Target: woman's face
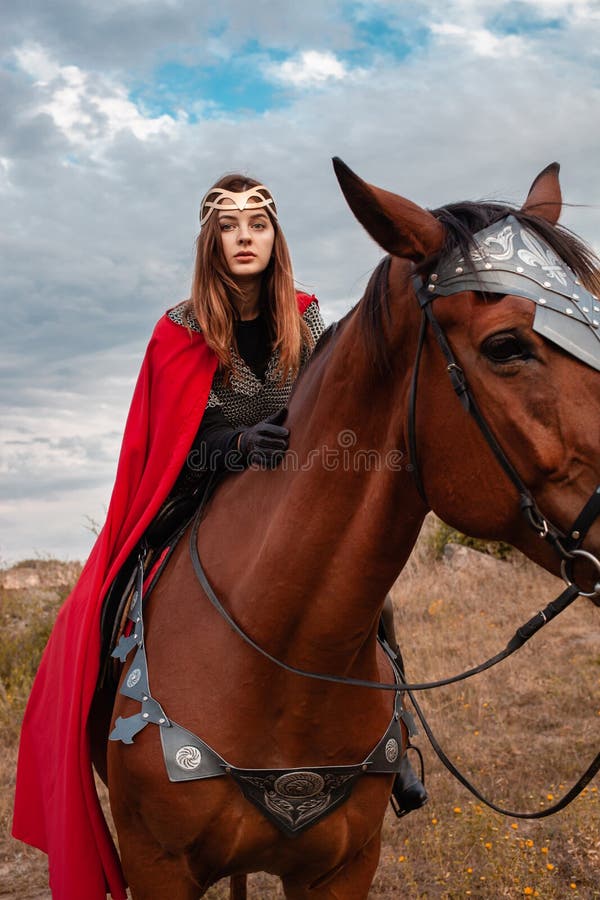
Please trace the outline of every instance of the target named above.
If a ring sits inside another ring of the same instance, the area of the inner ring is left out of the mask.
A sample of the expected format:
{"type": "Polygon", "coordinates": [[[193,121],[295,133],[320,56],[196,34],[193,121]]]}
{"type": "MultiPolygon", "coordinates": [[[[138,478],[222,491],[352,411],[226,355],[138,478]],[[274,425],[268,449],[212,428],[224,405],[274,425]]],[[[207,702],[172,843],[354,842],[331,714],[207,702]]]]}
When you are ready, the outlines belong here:
{"type": "Polygon", "coordinates": [[[260,278],[268,265],[271,257],[275,236],[274,226],[268,213],[263,209],[248,209],[240,211],[234,207],[230,210],[220,210],[218,214],[222,246],[228,269],[235,280],[241,282],[260,278]]]}

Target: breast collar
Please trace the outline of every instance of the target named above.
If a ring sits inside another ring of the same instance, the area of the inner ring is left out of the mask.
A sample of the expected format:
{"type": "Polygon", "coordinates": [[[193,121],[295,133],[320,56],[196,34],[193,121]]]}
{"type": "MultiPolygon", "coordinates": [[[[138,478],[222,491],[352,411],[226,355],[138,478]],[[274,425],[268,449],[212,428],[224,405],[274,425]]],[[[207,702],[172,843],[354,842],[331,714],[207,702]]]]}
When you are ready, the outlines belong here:
{"type": "MultiPolygon", "coordinates": [[[[288,837],[297,836],[347,801],[358,778],[365,774],[395,774],[400,770],[404,747],[401,721],[405,723],[410,737],[417,732],[411,715],[403,706],[401,692],[395,692],[392,718],[384,734],[362,762],[352,765],[295,767],[291,768],[242,768],[231,764],[202,739],[168,717],[160,703],[151,694],[144,638],[143,607],[177,544],[175,540],[144,595],[144,553],[139,556],[136,585],[128,615],[130,634],[122,636],[112,656],[124,662],[131,651],[137,649],[121,685],[119,693],[141,703],[140,712],[126,718],[118,717],[108,739],[131,744],[135,736],[149,724],[158,725],[167,775],[172,783],[226,776],[231,776],[249,800],[288,837]]],[[[401,676],[390,656],[396,684],[400,683],[401,676]]],[[[243,752],[243,733],[239,741],[243,752]]]]}

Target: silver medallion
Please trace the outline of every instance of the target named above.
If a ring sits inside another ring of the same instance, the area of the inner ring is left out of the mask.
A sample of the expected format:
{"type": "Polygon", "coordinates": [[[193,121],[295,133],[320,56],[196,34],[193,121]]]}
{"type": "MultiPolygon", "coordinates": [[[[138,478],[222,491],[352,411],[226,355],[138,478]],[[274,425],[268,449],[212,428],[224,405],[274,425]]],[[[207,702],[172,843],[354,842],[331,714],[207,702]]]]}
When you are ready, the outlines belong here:
{"type": "Polygon", "coordinates": [[[192,770],[196,769],[200,766],[202,759],[201,751],[197,747],[190,745],[184,745],[175,753],[175,761],[178,766],[185,770],[192,770]]]}
{"type": "Polygon", "coordinates": [[[385,754],[386,760],[390,763],[394,763],[398,759],[399,749],[398,743],[396,739],[391,738],[386,742],[385,749],[385,754]]]}
{"type": "Polygon", "coordinates": [[[127,676],[126,684],[128,688],[133,688],[140,681],[141,675],[141,669],[137,668],[132,670],[128,677],[127,676]]]}
{"type": "Polygon", "coordinates": [[[323,778],[317,773],[305,771],[300,771],[286,774],[278,777],[274,784],[274,790],[279,796],[292,799],[312,797],[320,793],[323,789],[325,783],[323,778]]]}

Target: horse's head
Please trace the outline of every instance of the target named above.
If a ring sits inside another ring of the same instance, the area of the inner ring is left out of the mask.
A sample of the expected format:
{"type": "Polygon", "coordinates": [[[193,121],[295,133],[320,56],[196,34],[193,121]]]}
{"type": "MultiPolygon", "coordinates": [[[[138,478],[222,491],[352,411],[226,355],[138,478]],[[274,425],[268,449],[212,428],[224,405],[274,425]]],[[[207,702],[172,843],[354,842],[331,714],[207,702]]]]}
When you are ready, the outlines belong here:
{"type": "MultiPolygon", "coordinates": [[[[521,210],[496,203],[461,203],[429,212],[400,197],[366,183],[336,159],[336,173],[350,208],[369,233],[392,257],[388,278],[391,304],[421,306],[426,325],[416,390],[416,409],[412,442],[410,416],[405,411],[406,439],[429,505],[445,520],[466,533],[509,541],[554,572],[561,560],[550,544],[539,540],[532,526],[559,535],[563,544],[600,554],[600,521],[592,509],[590,530],[582,539],[569,538],[577,518],[600,481],[600,303],[594,295],[599,283],[595,257],[576,237],[556,225],[562,206],[557,164],[550,165],[537,177],[521,210]],[[529,517],[521,512],[527,493],[535,504],[529,517]],[[407,260],[411,261],[414,277],[407,295],[407,260]],[[476,413],[478,408],[484,421],[478,424],[476,413]]],[[[586,583],[600,581],[599,573],[593,565],[586,583]]]]}

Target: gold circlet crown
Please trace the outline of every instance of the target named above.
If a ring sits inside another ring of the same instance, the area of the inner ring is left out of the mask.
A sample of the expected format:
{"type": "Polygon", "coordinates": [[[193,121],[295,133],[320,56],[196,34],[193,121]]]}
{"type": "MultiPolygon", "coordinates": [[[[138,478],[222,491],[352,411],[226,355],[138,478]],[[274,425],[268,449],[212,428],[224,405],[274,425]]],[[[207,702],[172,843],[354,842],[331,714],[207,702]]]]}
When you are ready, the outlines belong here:
{"type": "Polygon", "coordinates": [[[277,218],[273,199],[265,185],[257,185],[241,193],[220,188],[213,188],[209,190],[203,199],[200,209],[200,223],[201,227],[206,223],[214,210],[231,210],[232,206],[241,211],[265,208],[273,218],[277,218]],[[260,193],[262,191],[266,192],[267,197],[260,193]]]}

